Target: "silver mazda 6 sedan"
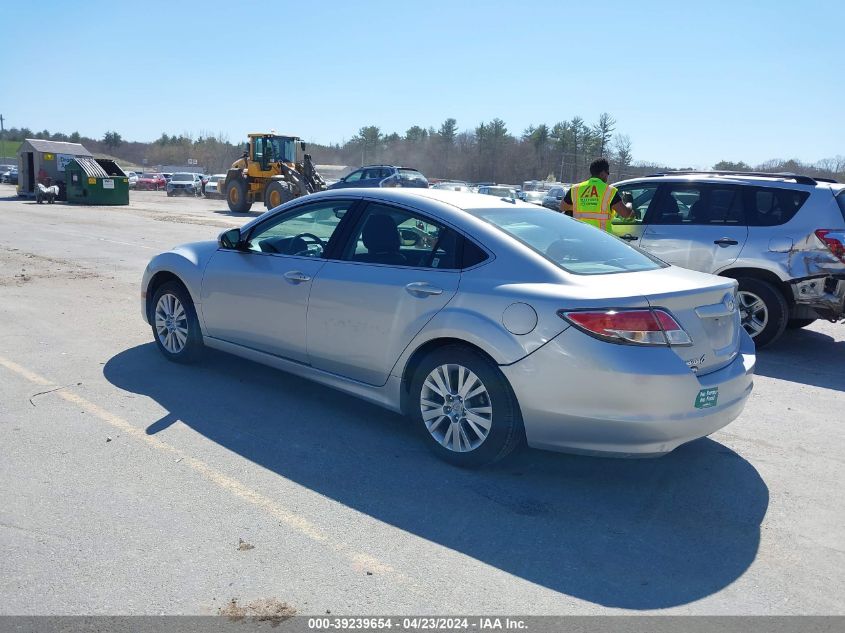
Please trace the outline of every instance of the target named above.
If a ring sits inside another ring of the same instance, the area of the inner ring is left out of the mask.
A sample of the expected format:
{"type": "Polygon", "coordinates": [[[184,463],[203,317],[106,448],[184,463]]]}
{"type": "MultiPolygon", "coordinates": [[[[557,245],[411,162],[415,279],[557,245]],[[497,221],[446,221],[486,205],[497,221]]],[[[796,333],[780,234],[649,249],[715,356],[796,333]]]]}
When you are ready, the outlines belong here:
{"type": "Polygon", "coordinates": [[[480,195],[445,191],[380,188],[333,190],[296,199],[220,236],[218,241],[186,244],[154,257],[143,274],[142,310],[163,356],[177,362],[194,361],[207,346],[309,378],[404,414],[422,429],[432,450],[458,465],[476,466],[502,459],[523,442],[536,448],[624,456],[665,454],[684,443],[710,434],[738,417],[752,388],[755,346],[740,324],[734,280],[672,267],[600,230],[535,205],[480,195]]]}

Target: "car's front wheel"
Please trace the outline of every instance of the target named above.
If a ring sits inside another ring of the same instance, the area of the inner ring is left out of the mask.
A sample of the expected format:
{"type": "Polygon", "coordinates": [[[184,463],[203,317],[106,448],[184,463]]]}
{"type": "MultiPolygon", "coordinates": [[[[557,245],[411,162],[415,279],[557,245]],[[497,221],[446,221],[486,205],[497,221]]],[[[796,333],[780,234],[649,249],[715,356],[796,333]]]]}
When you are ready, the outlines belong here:
{"type": "Polygon", "coordinates": [[[195,308],[188,292],[181,283],[173,281],[164,284],[157,289],[153,297],[151,318],[153,334],[158,348],[167,359],[175,362],[190,363],[198,360],[203,348],[202,337],[195,308]]]}
{"type": "Polygon", "coordinates": [[[737,293],[742,325],[755,342],[756,347],[760,348],[773,342],[781,336],[786,328],[788,315],[788,306],[782,293],[770,283],[754,278],[739,278],[739,287],[737,293]]]}
{"type": "Polygon", "coordinates": [[[412,414],[423,431],[430,448],[442,459],[461,467],[477,467],[491,464],[508,456],[523,440],[524,432],[519,408],[514,395],[505,377],[496,365],[481,353],[463,346],[451,345],[435,350],[426,356],[417,368],[411,384],[412,414]]]}

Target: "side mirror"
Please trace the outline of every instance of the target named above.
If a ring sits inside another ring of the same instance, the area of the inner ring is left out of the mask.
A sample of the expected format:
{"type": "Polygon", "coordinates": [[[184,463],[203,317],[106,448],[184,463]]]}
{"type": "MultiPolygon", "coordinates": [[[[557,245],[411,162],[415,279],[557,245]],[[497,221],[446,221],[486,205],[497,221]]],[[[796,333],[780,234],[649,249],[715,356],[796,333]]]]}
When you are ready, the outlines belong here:
{"type": "Polygon", "coordinates": [[[301,150],[304,152],[306,149],[306,143],[303,141],[301,141],[300,144],[301,150]]]}
{"type": "Polygon", "coordinates": [[[242,245],[242,236],[239,228],[234,228],[223,232],[218,237],[218,243],[221,248],[232,249],[239,249],[242,245]]]}
{"type": "Polygon", "coordinates": [[[338,207],[340,208],[336,208],[332,211],[337,219],[342,219],[346,213],[347,212],[347,208],[343,207],[338,207]]]}

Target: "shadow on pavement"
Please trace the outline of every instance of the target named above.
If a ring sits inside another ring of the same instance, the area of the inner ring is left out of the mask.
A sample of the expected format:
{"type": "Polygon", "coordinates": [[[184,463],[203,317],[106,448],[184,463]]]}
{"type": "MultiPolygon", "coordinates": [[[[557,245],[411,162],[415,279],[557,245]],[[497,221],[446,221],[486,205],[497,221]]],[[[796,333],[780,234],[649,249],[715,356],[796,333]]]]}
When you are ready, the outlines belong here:
{"type": "Polygon", "coordinates": [[[240,218],[247,221],[259,216],[265,212],[262,205],[259,210],[251,210],[247,212],[240,213],[232,212],[227,208],[221,209],[217,208],[208,210],[215,214],[235,218],[240,218]]]}
{"type": "Polygon", "coordinates": [[[771,346],[758,351],[755,374],[834,390],[845,391],[845,341],[838,341],[826,334],[808,329],[788,330],[781,339],[771,346]]]}
{"type": "Polygon", "coordinates": [[[480,471],[460,471],[429,454],[416,430],[400,416],[313,383],[243,360],[211,351],[198,366],[181,366],[165,361],[152,343],[117,354],[104,366],[104,377],[118,388],[151,397],[169,412],[161,420],[149,420],[148,433],[158,433],[178,420],[235,453],[283,477],[384,522],[544,587],[604,606],[634,609],[653,609],[686,604],[719,591],[738,579],[755,559],[769,498],[767,487],[754,467],[734,452],[710,439],[699,440],[657,460],[617,460],[580,457],[526,450],[504,465],[480,471]]]}

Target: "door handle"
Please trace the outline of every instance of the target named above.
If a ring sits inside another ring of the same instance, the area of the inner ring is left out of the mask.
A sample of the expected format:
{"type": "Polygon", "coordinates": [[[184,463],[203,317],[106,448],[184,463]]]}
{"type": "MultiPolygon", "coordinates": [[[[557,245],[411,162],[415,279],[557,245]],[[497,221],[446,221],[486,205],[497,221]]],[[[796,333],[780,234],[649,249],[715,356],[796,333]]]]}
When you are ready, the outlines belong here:
{"type": "Polygon", "coordinates": [[[311,280],[311,277],[305,274],[300,271],[289,271],[284,274],[285,279],[295,284],[306,282],[311,280]]]}
{"type": "Polygon", "coordinates": [[[406,291],[415,296],[421,297],[431,295],[438,295],[442,294],[443,290],[426,282],[414,282],[406,285],[405,287],[406,291]]]}
{"type": "Polygon", "coordinates": [[[738,240],[734,240],[729,238],[721,238],[713,242],[721,247],[725,247],[739,244],[738,240]]]}
{"type": "Polygon", "coordinates": [[[623,240],[630,241],[634,241],[639,239],[639,237],[629,233],[622,236],[621,236],[623,240]]]}

